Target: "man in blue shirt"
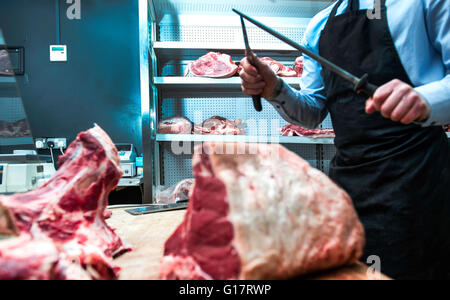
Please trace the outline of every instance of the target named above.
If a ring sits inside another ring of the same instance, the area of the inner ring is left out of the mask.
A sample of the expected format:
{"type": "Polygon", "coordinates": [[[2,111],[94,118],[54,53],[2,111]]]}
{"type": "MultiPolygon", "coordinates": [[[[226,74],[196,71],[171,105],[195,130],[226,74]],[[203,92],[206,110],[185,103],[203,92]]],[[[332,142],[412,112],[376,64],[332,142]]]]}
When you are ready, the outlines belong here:
{"type": "Polygon", "coordinates": [[[308,26],[303,41],[304,46],[358,76],[369,74],[369,82],[380,86],[371,99],[366,99],[354,93],[350,84],[308,57],[304,56],[304,74],[298,91],[288,86],[266,65],[257,59],[253,67],[246,58],[241,61],[242,90],[249,95],[260,95],[270,102],[288,122],[310,128],[317,127],[330,112],[336,135],[335,142],[337,153],[330,166],[330,176],[350,194],[366,231],[367,243],[365,257],[375,255],[380,258],[382,271],[396,279],[419,278],[426,279],[447,278],[449,271],[446,257],[450,251],[450,192],[450,153],[448,140],[441,126],[450,123],[450,25],[450,0],[340,0],[314,17],[308,26]]]}

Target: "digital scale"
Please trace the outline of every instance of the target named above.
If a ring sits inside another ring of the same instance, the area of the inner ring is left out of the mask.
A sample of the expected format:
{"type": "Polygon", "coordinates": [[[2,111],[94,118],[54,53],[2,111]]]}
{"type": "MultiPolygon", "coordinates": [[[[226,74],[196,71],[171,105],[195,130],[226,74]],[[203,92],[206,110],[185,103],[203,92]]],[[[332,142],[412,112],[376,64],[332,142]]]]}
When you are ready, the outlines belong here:
{"type": "Polygon", "coordinates": [[[136,160],[137,154],[135,146],[132,144],[116,144],[116,145],[121,163],[121,168],[123,172],[123,177],[135,177],[136,175],[136,160]]]}
{"type": "Polygon", "coordinates": [[[56,171],[50,156],[46,156],[33,154],[2,154],[0,157],[0,193],[5,194],[22,193],[34,190],[46,183],[53,175],[56,171]]]}

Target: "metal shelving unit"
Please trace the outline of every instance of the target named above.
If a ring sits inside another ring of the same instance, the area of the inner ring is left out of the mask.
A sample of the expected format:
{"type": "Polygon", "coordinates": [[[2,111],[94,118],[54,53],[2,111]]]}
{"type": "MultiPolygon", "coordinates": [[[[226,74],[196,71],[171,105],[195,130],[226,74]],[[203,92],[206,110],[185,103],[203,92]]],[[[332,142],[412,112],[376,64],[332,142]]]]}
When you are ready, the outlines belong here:
{"type": "MultiPolygon", "coordinates": [[[[241,86],[241,79],[238,77],[233,77],[229,78],[219,79],[196,77],[183,77],[173,76],[171,77],[155,77],[154,82],[155,86],[161,89],[166,91],[176,89],[183,89],[183,91],[192,90],[201,90],[203,91],[212,90],[216,91],[218,89],[237,92],[240,92],[241,86]]],[[[299,87],[299,78],[284,78],[285,82],[290,85],[294,87],[299,87]]]]}
{"type": "MultiPolygon", "coordinates": [[[[144,173],[144,202],[151,202],[159,186],[172,184],[191,175],[191,154],[177,155],[171,152],[171,145],[189,143],[188,148],[198,143],[207,142],[234,142],[279,143],[300,154],[314,166],[327,172],[329,162],[334,154],[334,138],[283,137],[278,133],[284,122],[271,105],[263,102],[263,113],[258,113],[253,110],[250,98],[242,94],[240,78],[215,79],[192,77],[183,77],[187,64],[210,51],[228,53],[234,61],[239,61],[244,55],[244,46],[239,19],[231,12],[231,8],[235,8],[254,16],[286,35],[296,40],[301,40],[307,24],[311,17],[331,3],[327,1],[297,1],[281,0],[276,3],[269,0],[251,0],[247,1],[231,0],[225,3],[220,0],[147,0],[140,0],[141,5],[148,13],[148,26],[142,29],[148,37],[148,44],[143,46],[141,52],[141,64],[144,64],[142,88],[150,87],[143,99],[144,173]],[[277,130],[265,133],[251,131],[259,125],[254,124],[246,134],[238,136],[200,135],[170,135],[157,133],[158,123],[161,118],[177,115],[183,115],[198,123],[215,114],[231,119],[256,120],[279,120],[280,126],[277,130]],[[195,110],[201,111],[205,115],[196,119],[195,110]]],[[[286,64],[293,63],[300,53],[248,24],[250,44],[259,57],[268,56],[286,64]]],[[[299,89],[299,78],[285,78],[286,83],[299,89]]],[[[324,122],[324,129],[332,126],[328,117],[324,122]]]]}
{"type": "MultiPolygon", "coordinates": [[[[183,77],[187,64],[210,51],[226,53],[235,61],[239,61],[244,55],[245,51],[239,19],[230,11],[233,7],[265,18],[279,30],[289,36],[300,39],[309,20],[314,14],[329,4],[325,1],[282,1],[281,5],[273,9],[274,5],[271,1],[234,1],[227,3],[217,0],[199,1],[168,0],[170,1],[149,0],[149,36],[148,59],[150,75],[149,110],[151,138],[146,139],[152,142],[150,154],[152,158],[152,199],[158,186],[176,183],[178,172],[180,177],[187,176],[191,168],[190,155],[176,156],[170,152],[170,143],[190,143],[194,144],[211,141],[220,142],[280,143],[288,145],[293,149],[307,149],[306,158],[313,163],[320,145],[333,145],[333,138],[282,137],[279,131],[284,122],[271,105],[265,102],[263,114],[255,112],[251,105],[251,99],[240,91],[241,81],[239,77],[220,79],[183,77]],[[221,115],[229,119],[258,120],[256,121],[277,119],[280,125],[270,125],[275,128],[272,132],[254,131],[261,123],[251,125],[245,135],[232,136],[228,135],[170,135],[157,133],[158,123],[161,118],[173,115],[184,115],[197,123],[215,114],[221,115]],[[196,121],[193,110],[199,110],[206,115],[196,121]],[[264,15],[266,5],[271,8],[271,15],[264,15]],[[286,19],[286,15],[294,10],[299,11],[286,19]],[[196,14],[203,14],[202,18],[195,18],[196,14]]],[[[260,57],[267,56],[291,66],[299,55],[298,51],[276,40],[250,25],[248,29],[251,47],[260,57]]],[[[286,83],[299,89],[299,78],[285,78],[286,83]]],[[[144,150],[144,156],[149,156],[149,151],[144,150]]],[[[144,170],[144,183],[148,181],[144,170]]],[[[149,202],[148,192],[144,202],[149,202]]]]}

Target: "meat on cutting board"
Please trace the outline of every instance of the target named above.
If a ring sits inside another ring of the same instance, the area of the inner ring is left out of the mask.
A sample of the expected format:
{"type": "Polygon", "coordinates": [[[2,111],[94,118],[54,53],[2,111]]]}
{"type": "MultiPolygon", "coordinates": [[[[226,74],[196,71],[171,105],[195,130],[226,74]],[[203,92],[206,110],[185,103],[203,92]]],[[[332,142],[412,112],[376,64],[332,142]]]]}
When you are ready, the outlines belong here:
{"type": "Polygon", "coordinates": [[[208,52],[207,54],[201,57],[197,60],[189,63],[188,68],[188,72],[195,76],[201,77],[218,78],[226,78],[234,76],[238,70],[238,66],[234,63],[229,55],[216,52],[208,52]]]}
{"type": "Polygon", "coordinates": [[[289,67],[288,67],[273,59],[268,57],[263,57],[262,56],[261,61],[269,65],[271,68],[276,74],[277,75],[281,77],[298,77],[298,75],[296,71],[289,67]]]}
{"type": "Polygon", "coordinates": [[[303,136],[307,137],[316,138],[335,137],[335,133],[333,129],[311,129],[303,128],[303,127],[290,124],[288,124],[281,129],[282,136],[303,136]]]}
{"type": "Polygon", "coordinates": [[[112,263],[112,258],[128,250],[118,235],[105,223],[104,214],[109,193],[116,187],[122,175],[118,153],[112,141],[100,127],[96,126],[93,129],[80,133],[59,161],[61,167],[49,181],[37,190],[28,193],[9,196],[0,196],[0,204],[11,212],[20,236],[0,242],[0,275],[0,279],[116,279],[119,269],[112,263]],[[22,272],[25,268],[29,272],[22,272]]]}
{"type": "Polygon", "coordinates": [[[175,116],[171,117],[165,118],[164,119],[160,121],[158,132],[158,133],[163,134],[191,134],[193,129],[193,124],[188,118],[181,116],[175,116]]]}
{"type": "Polygon", "coordinates": [[[193,160],[193,169],[196,181],[191,195],[188,209],[183,222],[166,242],[160,272],[162,279],[282,279],[348,264],[355,262],[361,257],[365,241],[363,228],[354,209],[350,197],[324,174],[313,168],[303,159],[279,145],[225,143],[206,143],[196,148],[193,160]]]}
{"type": "Polygon", "coordinates": [[[240,128],[242,124],[242,120],[239,119],[234,121],[218,116],[214,116],[204,121],[201,125],[196,125],[194,128],[194,134],[221,135],[237,135],[244,134],[245,130],[242,128],[240,128]]]}

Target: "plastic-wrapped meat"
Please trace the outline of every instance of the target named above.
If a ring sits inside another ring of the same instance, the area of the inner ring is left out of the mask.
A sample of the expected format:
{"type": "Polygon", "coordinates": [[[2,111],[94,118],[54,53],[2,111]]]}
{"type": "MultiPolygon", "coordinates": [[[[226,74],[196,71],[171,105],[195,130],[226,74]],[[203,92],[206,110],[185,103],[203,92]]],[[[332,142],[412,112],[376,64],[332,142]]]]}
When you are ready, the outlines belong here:
{"type": "Polygon", "coordinates": [[[302,77],[303,71],[303,56],[299,56],[295,61],[294,69],[297,74],[298,77],[302,77]]]}
{"type": "Polygon", "coordinates": [[[188,118],[180,116],[174,116],[172,117],[166,118],[161,121],[159,125],[158,133],[163,134],[191,134],[193,129],[193,124],[188,118]]]}
{"type": "Polygon", "coordinates": [[[276,74],[277,76],[284,77],[297,77],[297,72],[293,70],[293,69],[282,64],[271,58],[267,57],[263,57],[262,56],[261,61],[269,65],[276,74]]]}
{"type": "Polygon", "coordinates": [[[290,124],[285,126],[281,129],[282,136],[304,136],[314,138],[334,137],[335,133],[333,129],[310,129],[304,128],[300,126],[290,124]]]}
{"type": "Polygon", "coordinates": [[[31,132],[28,125],[27,121],[24,119],[14,122],[10,122],[0,121],[0,137],[10,138],[13,137],[29,137],[31,136],[31,132]]]}
{"type": "Polygon", "coordinates": [[[156,203],[164,203],[166,204],[175,203],[182,201],[188,200],[190,191],[195,182],[195,179],[191,178],[190,179],[186,179],[182,181],[177,184],[160,191],[157,196],[156,203]]]}
{"type": "Polygon", "coordinates": [[[219,78],[226,78],[234,76],[238,70],[238,66],[234,63],[229,55],[216,52],[208,52],[207,54],[201,57],[197,60],[190,63],[187,71],[191,73],[192,75],[200,77],[219,78]]]}
{"type": "Polygon", "coordinates": [[[239,135],[245,133],[244,129],[239,128],[242,124],[242,120],[238,119],[239,120],[232,121],[222,117],[218,116],[214,116],[202,122],[202,125],[196,125],[194,128],[194,133],[197,134],[221,135],[239,135]]]}
{"type": "Polygon", "coordinates": [[[12,66],[11,65],[8,53],[6,50],[0,50],[0,75],[14,76],[14,71],[12,66]]]}

